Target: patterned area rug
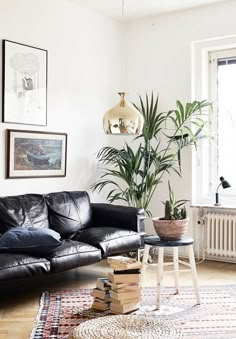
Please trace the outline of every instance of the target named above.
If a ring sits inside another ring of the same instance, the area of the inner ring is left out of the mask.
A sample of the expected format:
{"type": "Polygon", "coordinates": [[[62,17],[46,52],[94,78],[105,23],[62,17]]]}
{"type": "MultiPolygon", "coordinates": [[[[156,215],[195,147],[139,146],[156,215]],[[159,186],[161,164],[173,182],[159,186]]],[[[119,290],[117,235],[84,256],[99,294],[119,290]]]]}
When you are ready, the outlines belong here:
{"type": "MultiPolygon", "coordinates": [[[[170,287],[164,287],[162,290],[160,311],[155,310],[155,288],[143,288],[142,293],[142,305],[140,309],[131,314],[148,315],[156,319],[167,320],[173,324],[184,333],[184,338],[189,339],[223,339],[230,338],[236,339],[236,285],[214,286],[202,286],[200,289],[201,305],[196,305],[195,295],[192,287],[182,287],[178,295],[174,295],[174,289],[170,287]]],[[[40,302],[40,307],[37,318],[37,323],[32,332],[31,339],[66,339],[73,328],[87,320],[108,315],[110,311],[97,311],[90,309],[92,298],[89,289],[78,289],[76,290],[63,290],[52,292],[43,292],[40,302]]]]}

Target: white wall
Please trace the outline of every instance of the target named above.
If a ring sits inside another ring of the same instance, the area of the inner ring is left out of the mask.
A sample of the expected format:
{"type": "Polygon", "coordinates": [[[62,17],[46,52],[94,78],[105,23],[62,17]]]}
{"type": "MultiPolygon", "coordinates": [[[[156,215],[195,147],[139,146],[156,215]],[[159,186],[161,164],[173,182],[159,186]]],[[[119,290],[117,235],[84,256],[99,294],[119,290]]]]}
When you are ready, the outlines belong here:
{"type": "MultiPolygon", "coordinates": [[[[128,91],[133,93],[142,94],[146,92],[151,93],[152,90],[160,95],[160,111],[165,111],[175,107],[176,98],[184,102],[191,100],[191,43],[196,40],[207,39],[234,34],[236,33],[236,22],[235,18],[236,8],[236,1],[227,1],[226,3],[218,4],[156,17],[132,22],[126,26],[127,79],[128,91]]],[[[191,187],[192,183],[191,164],[191,150],[185,150],[183,160],[183,180],[179,179],[175,176],[171,181],[175,189],[176,198],[181,199],[191,199],[191,187]]],[[[160,186],[155,195],[151,208],[154,216],[158,216],[163,215],[163,206],[160,201],[166,196],[166,183],[165,186],[160,186]]]]}
{"type": "MultiPolygon", "coordinates": [[[[105,135],[102,128],[102,120],[104,112],[118,101],[116,94],[120,88],[121,82],[120,43],[121,35],[120,24],[110,19],[80,7],[73,2],[62,0],[0,0],[0,38],[42,48],[48,50],[48,127],[20,125],[0,123],[0,196],[33,192],[43,193],[64,190],[86,190],[93,181],[96,168],[96,162],[95,153],[103,146],[110,142],[110,137],[105,135]],[[7,129],[24,129],[63,132],[68,133],[68,143],[67,174],[65,178],[15,179],[5,179],[5,131],[7,129]]],[[[101,194],[98,200],[102,200],[101,194]]]]}

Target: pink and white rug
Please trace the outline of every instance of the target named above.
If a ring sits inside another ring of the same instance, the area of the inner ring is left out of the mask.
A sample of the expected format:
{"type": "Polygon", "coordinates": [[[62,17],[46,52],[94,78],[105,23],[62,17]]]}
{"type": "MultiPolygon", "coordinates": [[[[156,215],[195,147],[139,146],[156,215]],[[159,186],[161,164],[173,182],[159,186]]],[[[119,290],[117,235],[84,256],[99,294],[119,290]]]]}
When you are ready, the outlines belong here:
{"type": "MultiPolygon", "coordinates": [[[[140,309],[131,314],[145,315],[170,322],[184,333],[184,338],[189,339],[236,339],[236,285],[229,285],[219,286],[213,285],[211,286],[202,286],[200,289],[201,305],[196,305],[195,295],[192,287],[182,287],[179,294],[175,296],[173,287],[162,287],[161,306],[160,312],[155,310],[155,298],[156,288],[143,288],[142,293],[142,305],[140,309]]],[[[92,298],[90,295],[90,289],[77,289],[75,290],[64,290],[49,292],[44,292],[41,297],[39,310],[36,325],[32,332],[31,339],[66,339],[73,328],[87,320],[108,315],[110,311],[97,311],[90,309],[92,298]]]]}

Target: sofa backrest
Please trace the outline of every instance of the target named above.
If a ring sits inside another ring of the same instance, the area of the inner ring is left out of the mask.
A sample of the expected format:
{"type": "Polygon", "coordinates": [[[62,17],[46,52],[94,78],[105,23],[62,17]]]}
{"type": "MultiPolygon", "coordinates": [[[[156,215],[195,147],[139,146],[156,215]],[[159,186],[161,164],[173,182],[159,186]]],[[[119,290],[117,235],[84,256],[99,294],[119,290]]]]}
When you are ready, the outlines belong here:
{"type": "Polygon", "coordinates": [[[91,214],[92,216],[90,200],[88,193],[84,191],[71,191],[69,192],[61,192],[51,193],[45,196],[48,207],[49,219],[50,228],[51,228],[60,233],[62,237],[66,238],[73,235],[77,232],[83,229],[88,227],[91,220],[91,214]]]}
{"type": "Polygon", "coordinates": [[[25,227],[38,227],[49,228],[48,215],[48,209],[45,200],[44,196],[39,194],[27,194],[23,195],[4,197],[0,197],[0,234],[4,233],[11,228],[20,226],[25,227]]]}

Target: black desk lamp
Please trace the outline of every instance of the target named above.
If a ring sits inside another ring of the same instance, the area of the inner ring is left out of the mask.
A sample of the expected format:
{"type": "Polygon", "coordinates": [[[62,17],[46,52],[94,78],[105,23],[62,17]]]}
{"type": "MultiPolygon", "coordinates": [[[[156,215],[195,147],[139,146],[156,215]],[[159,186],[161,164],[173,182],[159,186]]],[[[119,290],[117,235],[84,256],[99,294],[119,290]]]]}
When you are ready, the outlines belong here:
{"type": "Polygon", "coordinates": [[[218,186],[216,192],[216,197],[215,206],[217,206],[222,205],[219,202],[219,195],[218,190],[221,185],[223,185],[221,186],[225,189],[226,188],[232,187],[231,186],[228,181],[225,180],[223,176],[222,176],[219,178],[221,182],[218,186]]]}

